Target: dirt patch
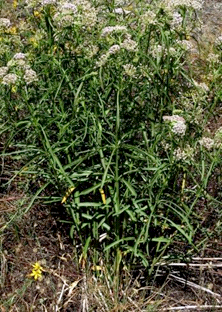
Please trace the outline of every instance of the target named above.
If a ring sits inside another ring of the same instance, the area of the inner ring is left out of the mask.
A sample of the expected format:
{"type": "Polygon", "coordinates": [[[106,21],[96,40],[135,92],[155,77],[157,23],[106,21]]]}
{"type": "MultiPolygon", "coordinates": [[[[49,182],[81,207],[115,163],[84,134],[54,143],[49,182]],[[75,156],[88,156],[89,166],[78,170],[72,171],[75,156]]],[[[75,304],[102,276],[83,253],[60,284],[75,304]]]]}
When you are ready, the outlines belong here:
{"type": "Polygon", "coordinates": [[[0,250],[1,263],[0,306],[3,311],[28,311],[53,311],[56,306],[59,310],[57,311],[76,311],[79,305],[78,298],[79,291],[77,286],[70,292],[70,287],[81,280],[81,275],[76,266],[73,253],[74,249],[67,232],[67,228],[59,222],[58,218],[55,217],[49,207],[41,206],[36,205],[23,219],[10,226],[1,237],[1,252],[0,250]],[[35,280],[30,275],[33,269],[32,265],[38,262],[43,267],[42,278],[35,280]]]}

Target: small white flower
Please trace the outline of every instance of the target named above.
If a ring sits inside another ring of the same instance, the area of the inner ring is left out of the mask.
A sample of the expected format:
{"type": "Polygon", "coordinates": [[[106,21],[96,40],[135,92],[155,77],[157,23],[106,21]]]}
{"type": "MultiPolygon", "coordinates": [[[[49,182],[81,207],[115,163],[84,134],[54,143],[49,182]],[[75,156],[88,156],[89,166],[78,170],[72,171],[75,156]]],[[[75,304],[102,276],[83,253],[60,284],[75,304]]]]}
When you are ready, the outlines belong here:
{"type": "Polygon", "coordinates": [[[185,120],[183,117],[177,115],[174,115],[170,116],[163,116],[163,120],[166,121],[170,122],[172,126],[171,131],[172,129],[172,132],[180,136],[184,136],[186,131],[186,127],[185,120]]]}
{"type": "Polygon", "coordinates": [[[13,59],[18,60],[22,60],[26,59],[26,55],[23,53],[16,53],[13,57],[13,59]]]}
{"type": "Polygon", "coordinates": [[[136,67],[134,65],[130,64],[127,64],[123,65],[124,70],[126,75],[132,77],[134,77],[136,72],[136,67]]]}
{"type": "Polygon", "coordinates": [[[209,53],[207,57],[208,62],[218,63],[219,61],[219,55],[218,54],[210,53],[209,53]]]}
{"type": "Polygon", "coordinates": [[[0,18],[0,28],[3,27],[1,28],[6,28],[10,27],[11,23],[9,19],[5,18],[0,18]]]}
{"type": "Polygon", "coordinates": [[[99,47],[95,45],[88,45],[86,49],[87,56],[91,58],[98,53],[99,49],[99,47]]]}
{"type": "Polygon", "coordinates": [[[193,48],[193,44],[188,40],[180,40],[182,41],[177,41],[182,47],[184,49],[188,51],[191,51],[193,48]]]}
{"type": "Polygon", "coordinates": [[[173,56],[175,56],[177,53],[176,49],[172,47],[169,48],[169,53],[173,56]]]}
{"type": "Polygon", "coordinates": [[[196,10],[198,10],[202,9],[204,2],[204,0],[165,0],[165,2],[167,5],[167,6],[171,7],[175,7],[184,6],[192,8],[196,10]]]}
{"type": "Polygon", "coordinates": [[[74,18],[72,14],[62,14],[61,12],[57,12],[53,17],[54,21],[56,22],[59,27],[65,27],[73,25],[74,21],[74,18]]]}
{"type": "Polygon", "coordinates": [[[116,10],[115,8],[113,12],[117,14],[121,14],[119,15],[123,14],[127,14],[126,15],[131,13],[131,11],[120,8],[116,8],[116,10]]]}
{"type": "Polygon", "coordinates": [[[220,36],[216,38],[215,43],[216,46],[220,46],[222,43],[222,35],[220,35],[220,36]]]}
{"type": "Polygon", "coordinates": [[[151,24],[155,25],[157,21],[157,18],[156,13],[155,13],[151,10],[146,11],[143,15],[141,15],[140,19],[141,21],[143,30],[145,29],[147,25],[151,24]]]}
{"type": "Polygon", "coordinates": [[[106,54],[101,55],[99,60],[96,62],[96,67],[102,67],[107,62],[109,55],[108,53],[106,54]]]}
{"type": "Polygon", "coordinates": [[[12,58],[7,64],[8,67],[12,67],[16,66],[23,67],[26,65],[26,61],[23,59],[21,59],[17,58],[19,59],[12,58]]]}
{"type": "Polygon", "coordinates": [[[43,6],[47,5],[52,4],[52,5],[57,3],[57,0],[42,0],[42,4],[43,6]]]}
{"type": "Polygon", "coordinates": [[[181,116],[177,115],[174,115],[170,116],[163,116],[163,120],[165,121],[174,122],[181,122],[185,123],[185,119],[181,116]]]}
{"type": "Polygon", "coordinates": [[[25,81],[27,84],[27,85],[33,82],[38,80],[37,75],[35,71],[31,69],[26,69],[25,74],[23,77],[25,81]]]}
{"type": "Polygon", "coordinates": [[[8,74],[3,77],[2,84],[7,85],[15,84],[18,78],[18,77],[17,75],[12,73],[13,74],[8,74]]]}
{"type": "Polygon", "coordinates": [[[186,124],[183,122],[179,121],[175,123],[174,123],[172,127],[172,132],[178,135],[183,136],[185,135],[186,129],[186,124]]]}
{"type": "Polygon", "coordinates": [[[195,159],[193,158],[195,154],[195,152],[193,148],[188,144],[189,145],[186,145],[184,149],[182,149],[179,147],[174,150],[173,155],[175,159],[176,160],[180,160],[178,161],[182,160],[184,161],[188,159],[193,160],[195,159]]]}
{"type": "Polygon", "coordinates": [[[172,20],[171,25],[174,29],[175,28],[181,25],[183,20],[183,18],[180,13],[176,12],[175,13],[174,11],[172,20]]]}
{"type": "Polygon", "coordinates": [[[125,39],[121,44],[121,48],[123,48],[127,50],[128,51],[137,51],[137,44],[138,46],[137,42],[129,38],[125,39]]]}
{"type": "Polygon", "coordinates": [[[159,57],[163,54],[164,50],[163,46],[161,45],[157,45],[155,46],[154,46],[152,51],[151,52],[152,56],[155,58],[159,57]]]}
{"type": "Polygon", "coordinates": [[[174,150],[173,155],[176,160],[185,160],[187,159],[187,155],[186,155],[185,151],[180,148],[178,148],[174,150]]]}
{"type": "Polygon", "coordinates": [[[8,71],[8,67],[0,67],[0,78],[2,78],[6,75],[8,71]]]}
{"type": "Polygon", "coordinates": [[[109,35],[114,32],[127,32],[127,30],[126,26],[121,26],[117,25],[115,26],[108,26],[104,28],[103,29],[101,35],[101,37],[105,37],[109,35]]]}
{"type": "Polygon", "coordinates": [[[199,144],[206,148],[207,150],[211,150],[214,146],[214,140],[210,138],[207,137],[203,137],[200,141],[199,139],[199,144]]]}
{"type": "Polygon", "coordinates": [[[61,7],[62,10],[65,10],[70,11],[75,14],[79,11],[78,10],[76,6],[77,5],[75,5],[71,3],[64,3],[61,7]]]}
{"type": "Polygon", "coordinates": [[[111,46],[108,52],[108,54],[116,54],[119,50],[120,52],[120,46],[118,45],[114,45],[112,46],[111,46]]]}

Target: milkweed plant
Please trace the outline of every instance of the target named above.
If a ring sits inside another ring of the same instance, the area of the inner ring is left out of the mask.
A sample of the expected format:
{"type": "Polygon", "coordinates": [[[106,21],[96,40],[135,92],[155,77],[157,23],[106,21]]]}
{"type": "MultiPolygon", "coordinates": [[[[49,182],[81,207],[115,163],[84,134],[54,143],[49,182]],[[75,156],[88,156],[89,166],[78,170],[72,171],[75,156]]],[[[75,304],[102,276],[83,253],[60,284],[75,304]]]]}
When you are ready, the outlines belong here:
{"type": "Polygon", "coordinates": [[[175,240],[188,245],[192,253],[199,252],[195,242],[196,232],[201,231],[197,207],[204,197],[212,205],[219,205],[219,199],[215,199],[208,191],[208,184],[215,170],[219,168],[221,154],[222,130],[219,126],[213,133],[207,128],[208,122],[221,99],[221,94],[215,82],[216,72],[219,80],[222,41],[219,37],[210,56],[206,61],[211,76],[196,75],[194,64],[199,55],[198,44],[195,34],[201,30],[200,14],[203,2],[199,0],[113,1],[62,0],[18,1],[14,7],[19,17],[15,23],[4,17],[0,18],[0,60],[1,132],[6,138],[4,154],[21,159],[26,170],[20,169],[21,173],[36,181],[36,185],[46,194],[48,203],[57,202],[59,208],[67,211],[66,221],[70,227],[70,235],[84,264],[99,265],[102,258],[118,274],[123,266],[144,266],[151,274],[156,263],[162,259],[172,255],[175,240]],[[212,94],[216,96],[216,101],[212,100],[212,94]]]}

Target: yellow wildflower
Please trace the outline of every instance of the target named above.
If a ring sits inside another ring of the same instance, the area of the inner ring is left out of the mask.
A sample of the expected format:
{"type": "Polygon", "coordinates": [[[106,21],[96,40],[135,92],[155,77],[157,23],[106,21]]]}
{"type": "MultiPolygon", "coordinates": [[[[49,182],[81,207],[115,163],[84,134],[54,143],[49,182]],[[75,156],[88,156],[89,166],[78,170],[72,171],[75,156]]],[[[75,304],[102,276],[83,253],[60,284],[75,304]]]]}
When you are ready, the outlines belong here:
{"type": "Polygon", "coordinates": [[[35,10],[33,13],[36,18],[40,18],[41,17],[41,13],[40,12],[35,10]]]}
{"type": "Polygon", "coordinates": [[[17,29],[14,25],[13,27],[10,27],[8,33],[12,34],[12,35],[17,33],[17,29]]]}
{"type": "Polygon", "coordinates": [[[11,91],[12,93],[16,93],[17,91],[17,87],[16,86],[12,86],[11,91]]]}
{"type": "Polygon", "coordinates": [[[38,42],[35,37],[31,37],[29,40],[30,42],[33,46],[33,47],[37,48],[35,47],[38,47],[38,42]]]}
{"type": "Polygon", "coordinates": [[[44,269],[43,268],[39,263],[40,262],[36,262],[36,263],[32,265],[33,268],[31,273],[27,276],[32,277],[34,278],[34,280],[42,279],[42,273],[44,269]]]}
{"type": "Polygon", "coordinates": [[[13,3],[13,8],[16,9],[18,5],[18,1],[16,0],[14,0],[13,3]]]}

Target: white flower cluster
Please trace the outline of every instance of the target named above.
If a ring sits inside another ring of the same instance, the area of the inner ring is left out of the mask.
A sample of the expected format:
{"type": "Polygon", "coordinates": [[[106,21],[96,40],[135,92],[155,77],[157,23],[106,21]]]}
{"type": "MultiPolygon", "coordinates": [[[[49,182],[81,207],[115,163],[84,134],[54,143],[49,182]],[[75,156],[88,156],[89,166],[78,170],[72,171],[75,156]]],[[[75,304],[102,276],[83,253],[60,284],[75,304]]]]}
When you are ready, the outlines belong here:
{"type": "Polygon", "coordinates": [[[57,3],[57,0],[42,0],[42,6],[51,5],[53,5],[57,3]]]}
{"type": "Polygon", "coordinates": [[[0,67],[0,78],[3,78],[7,73],[9,69],[8,67],[0,67]]]}
{"type": "Polygon", "coordinates": [[[163,120],[167,122],[170,122],[172,127],[171,129],[173,133],[180,136],[184,136],[186,131],[186,127],[185,120],[183,117],[177,115],[173,115],[171,116],[163,116],[163,120]]]}
{"type": "Polygon", "coordinates": [[[185,160],[187,159],[187,155],[186,155],[185,151],[180,148],[178,148],[174,150],[173,155],[175,159],[179,161],[181,160],[185,160]]]}
{"type": "Polygon", "coordinates": [[[186,124],[184,122],[178,121],[180,122],[175,122],[172,127],[172,132],[176,134],[176,135],[183,136],[185,135],[186,129],[186,124]]]}
{"type": "Polygon", "coordinates": [[[99,50],[99,47],[95,45],[87,44],[87,47],[84,47],[84,50],[86,54],[89,58],[91,58],[97,54],[99,50]]]}
{"type": "Polygon", "coordinates": [[[55,14],[53,18],[59,27],[64,27],[69,26],[73,24],[76,18],[76,16],[73,16],[77,14],[78,10],[76,5],[69,3],[61,3],[56,14],[55,14]]]}
{"type": "Polygon", "coordinates": [[[174,47],[169,47],[169,49],[168,49],[161,45],[154,45],[153,47],[152,45],[152,50],[150,52],[153,58],[158,58],[165,57],[167,55],[171,57],[175,57],[176,56],[178,52],[177,51],[174,47]]]}
{"type": "Polygon", "coordinates": [[[11,23],[9,19],[5,18],[0,18],[0,28],[6,28],[10,27],[11,23]]]}
{"type": "Polygon", "coordinates": [[[26,69],[23,78],[25,81],[27,85],[28,85],[35,81],[38,81],[38,79],[37,75],[35,71],[31,69],[26,69]]]}
{"type": "Polygon", "coordinates": [[[215,143],[215,147],[220,148],[222,147],[222,127],[219,127],[216,132],[214,138],[215,143]]]}
{"type": "Polygon", "coordinates": [[[15,54],[11,60],[7,63],[7,67],[0,67],[0,73],[1,83],[5,85],[15,85],[19,78],[20,79],[24,79],[27,85],[33,82],[38,80],[36,72],[30,68],[31,67],[27,64],[26,55],[27,54],[21,53],[20,52],[15,54]],[[13,71],[16,71],[18,67],[18,75],[13,71]],[[13,72],[12,73],[8,73],[12,68],[13,72]]]}
{"type": "Polygon", "coordinates": [[[136,71],[136,67],[134,65],[130,64],[127,64],[123,65],[124,70],[126,75],[130,77],[135,77],[136,71]]]}
{"type": "Polygon", "coordinates": [[[76,14],[78,11],[77,6],[71,3],[65,3],[61,5],[61,10],[65,11],[67,11],[65,10],[70,11],[74,14],[76,14]]]}
{"type": "Polygon", "coordinates": [[[171,26],[173,29],[178,27],[181,26],[183,19],[183,18],[180,13],[176,12],[174,12],[172,17],[171,26]]]}
{"type": "Polygon", "coordinates": [[[82,11],[80,19],[81,21],[81,25],[84,27],[88,27],[90,28],[96,25],[97,23],[97,18],[98,20],[97,14],[97,10],[92,6],[91,6],[90,2],[86,1],[85,0],[85,4],[82,7],[82,11]]]}
{"type": "Polygon", "coordinates": [[[120,46],[122,46],[120,47],[125,49],[125,50],[134,52],[137,51],[137,45],[138,45],[136,41],[135,41],[130,38],[125,39],[123,42],[122,42],[120,46]]]}
{"type": "Polygon", "coordinates": [[[214,146],[214,140],[208,137],[203,137],[200,141],[199,139],[199,144],[208,150],[212,150],[214,146]]]}
{"type": "MultiPolygon", "coordinates": [[[[121,48],[131,52],[133,51],[137,51],[137,42],[131,39],[131,37],[129,34],[125,34],[125,38],[122,43],[118,44],[116,44],[110,47],[107,53],[103,54],[97,62],[96,65],[96,67],[100,67],[104,65],[108,59],[110,55],[115,54],[121,50],[121,48]]],[[[112,27],[106,27],[103,29],[102,36],[105,36],[113,32],[118,31],[127,31],[127,28],[124,26],[116,26],[112,27]]]]}
{"type": "Polygon", "coordinates": [[[185,124],[185,119],[182,117],[178,115],[174,115],[170,116],[163,116],[163,120],[165,121],[174,122],[184,122],[185,124]]]}
{"type": "Polygon", "coordinates": [[[109,55],[107,52],[106,54],[102,54],[99,59],[96,63],[96,67],[101,67],[105,65],[109,57],[109,55]]]}
{"type": "Polygon", "coordinates": [[[101,35],[101,37],[105,37],[115,32],[115,33],[122,32],[127,32],[127,30],[126,26],[121,26],[118,25],[114,26],[108,26],[104,28],[103,29],[101,35]]]}
{"type": "Polygon", "coordinates": [[[2,84],[6,85],[10,85],[15,84],[18,78],[18,77],[17,75],[13,73],[8,73],[10,74],[6,74],[3,78],[2,80],[2,84]]]}
{"type": "Polygon", "coordinates": [[[173,152],[174,159],[178,161],[193,160],[193,158],[195,154],[194,150],[190,145],[186,145],[184,149],[179,148],[181,147],[176,148],[173,152]]]}
{"type": "Polygon", "coordinates": [[[216,46],[218,46],[222,45],[222,35],[220,35],[220,36],[216,38],[215,43],[216,46]]]}
{"type": "Polygon", "coordinates": [[[162,45],[157,45],[153,47],[151,53],[154,58],[160,57],[163,53],[164,51],[164,49],[162,45]]]}
{"type": "Polygon", "coordinates": [[[181,47],[187,51],[191,51],[193,49],[193,45],[191,41],[187,40],[177,40],[177,42],[181,47]]]}
{"type": "Polygon", "coordinates": [[[99,67],[104,66],[108,59],[110,55],[116,54],[116,53],[120,51],[120,46],[116,44],[116,45],[111,46],[108,51],[107,53],[101,55],[99,60],[96,63],[96,67],[99,67]]]}
{"type": "Polygon", "coordinates": [[[204,2],[204,0],[165,0],[165,4],[170,7],[176,7],[183,6],[192,8],[196,10],[198,10],[202,9],[204,2]]]}
{"type": "Polygon", "coordinates": [[[148,25],[155,25],[157,22],[157,18],[156,13],[155,13],[151,10],[149,8],[149,10],[145,12],[145,13],[140,16],[140,19],[142,27],[142,31],[144,31],[148,25]]]}
{"type": "Polygon", "coordinates": [[[59,3],[57,12],[56,13],[53,17],[53,19],[58,26],[60,27],[64,27],[71,26],[75,24],[77,24],[83,27],[91,27],[97,24],[97,13],[96,9],[92,6],[90,2],[86,0],[76,0],[75,3],[65,2],[63,2],[59,3]]]}
{"type": "Polygon", "coordinates": [[[22,60],[26,59],[26,55],[23,53],[16,53],[13,57],[13,59],[17,60],[21,60],[22,58],[22,60]]]}
{"type": "Polygon", "coordinates": [[[220,59],[219,61],[219,55],[214,53],[209,53],[207,57],[208,62],[217,63],[219,63],[220,59]]]}
{"type": "Polygon", "coordinates": [[[111,46],[109,50],[108,49],[108,54],[111,55],[112,54],[116,54],[119,50],[120,52],[120,46],[116,44],[116,45],[111,46]]]}
{"type": "Polygon", "coordinates": [[[169,53],[171,56],[175,56],[177,53],[176,49],[172,47],[169,48],[169,53]]]}
{"type": "Polygon", "coordinates": [[[18,66],[22,68],[26,65],[26,55],[23,53],[16,53],[11,60],[7,63],[7,67],[13,67],[18,66]]]}

